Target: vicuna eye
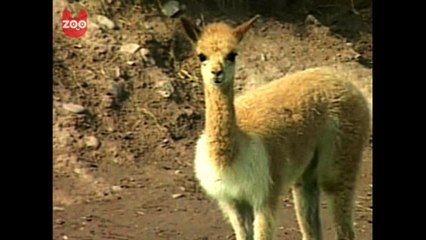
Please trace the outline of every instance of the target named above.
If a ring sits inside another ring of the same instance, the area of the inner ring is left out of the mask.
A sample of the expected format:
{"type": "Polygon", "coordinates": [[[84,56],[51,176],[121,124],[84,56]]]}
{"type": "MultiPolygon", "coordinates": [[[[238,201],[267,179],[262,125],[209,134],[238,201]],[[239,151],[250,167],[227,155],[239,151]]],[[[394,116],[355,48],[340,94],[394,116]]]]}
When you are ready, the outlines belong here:
{"type": "Polygon", "coordinates": [[[232,52],[228,54],[226,58],[228,60],[232,62],[235,62],[235,59],[238,54],[236,52],[232,52]]]}
{"type": "Polygon", "coordinates": [[[201,53],[202,54],[198,54],[198,57],[201,62],[204,62],[206,59],[207,61],[207,59],[206,55],[205,55],[201,53]]]}

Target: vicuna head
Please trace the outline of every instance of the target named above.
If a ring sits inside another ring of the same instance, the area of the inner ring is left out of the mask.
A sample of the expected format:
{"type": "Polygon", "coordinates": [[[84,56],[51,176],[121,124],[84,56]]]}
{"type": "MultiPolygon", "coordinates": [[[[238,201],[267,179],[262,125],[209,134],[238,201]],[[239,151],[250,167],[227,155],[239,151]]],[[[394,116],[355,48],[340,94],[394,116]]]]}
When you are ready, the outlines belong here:
{"type": "Polygon", "coordinates": [[[256,16],[234,28],[222,22],[209,24],[202,29],[200,29],[194,24],[185,18],[181,18],[181,21],[187,35],[195,45],[195,51],[201,63],[201,73],[205,85],[210,87],[227,88],[233,85],[235,70],[235,62],[237,55],[237,47],[239,43],[243,38],[246,33],[260,16],[256,14],[256,16]]]}

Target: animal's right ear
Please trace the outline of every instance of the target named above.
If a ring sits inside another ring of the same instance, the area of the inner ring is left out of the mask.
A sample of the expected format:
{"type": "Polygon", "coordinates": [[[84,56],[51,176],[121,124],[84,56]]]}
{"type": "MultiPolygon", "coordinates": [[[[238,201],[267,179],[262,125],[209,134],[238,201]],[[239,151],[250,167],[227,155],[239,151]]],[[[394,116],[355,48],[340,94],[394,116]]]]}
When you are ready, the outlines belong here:
{"type": "Polygon", "coordinates": [[[180,18],[181,22],[181,23],[185,31],[187,36],[191,39],[191,41],[195,43],[198,39],[201,33],[201,30],[193,23],[189,20],[183,17],[180,18]]]}

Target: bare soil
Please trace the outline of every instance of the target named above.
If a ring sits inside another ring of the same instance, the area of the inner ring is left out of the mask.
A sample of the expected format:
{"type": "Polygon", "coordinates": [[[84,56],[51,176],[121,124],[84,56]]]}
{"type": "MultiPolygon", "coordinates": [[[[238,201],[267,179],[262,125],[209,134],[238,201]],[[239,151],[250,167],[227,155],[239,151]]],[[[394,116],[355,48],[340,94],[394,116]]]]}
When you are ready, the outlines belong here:
{"type": "MultiPolygon", "coordinates": [[[[214,201],[205,196],[194,179],[192,171],[194,144],[204,125],[204,100],[198,63],[177,19],[165,16],[157,7],[160,1],[112,1],[102,5],[100,1],[82,1],[67,5],[71,8],[88,8],[89,26],[83,38],[69,38],[63,34],[60,22],[61,12],[65,6],[65,1],[54,0],[53,129],[53,239],[124,239],[173,239],[192,240],[233,239],[231,228],[224,220],[214,201]],[[115,29],[106,28],[96,20],[95,14],[105,15],[115,23],[115,29]],[[121,45],[136,43],[142,48],[132,53],[120,52],[121,45]],[[78,113],[79,109],[69,110],[69,103],[83,106],[84,110],[78,113]]],[[[360,87],[371,103],[372,73],[371,5],[355,1],[359,15],[353,14],[348,7],[350,2],[336,1],[331,4],[323,1],[309,14],[297,3],[280,5],[258,4],[247,1],[235,7],[228,1],[202,1],[179,1],[187,5],[184,14],[195,20],[202,17],[206,23],[222,19],[231,24],[237,24],[258,13],[262,16],[242,42],[237,61],[236,92],[247,91],[285,74],[311,67],[329,65],[341,69],[360,87]]],[[[359,239],[372,239],[372,145],[365,151],[356,202],[356,233],[359,239]]],[[[295,217],[292,198],[288,193],[282,197],[277,233],[278,239],[302,239],[295,217]]],[[[325,239],[332,239],[331,223],[327,211],[323,211],[325,239]]],[[[323,202],[322,211],[328,207],[323,202]]]]}

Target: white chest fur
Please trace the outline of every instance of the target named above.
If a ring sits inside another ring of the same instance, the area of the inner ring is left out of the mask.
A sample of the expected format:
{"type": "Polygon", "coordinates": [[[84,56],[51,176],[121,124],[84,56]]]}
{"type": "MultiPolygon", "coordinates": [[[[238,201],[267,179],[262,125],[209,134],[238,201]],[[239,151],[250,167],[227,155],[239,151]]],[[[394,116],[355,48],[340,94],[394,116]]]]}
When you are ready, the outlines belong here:
{"type": "Polygon", "coordinates": [[[252,204],[254,207],[262,205],[269,194],[270,188],[272,182],[270,174],[268,154],[261,140],[256,136],[250,136],[250,139],[245,142],[239,142],[240,149],[237,156],[232,165],[227,168],[221,170],[217,169],[214,163],[214,159],[211,159],[208,153],[208,147],[205,134],[202,134],[197,142],[194,167],[195,167],[195,174],[200,184],[207,194],[216,199],[221,200],[245,200],[252,204]]]}

